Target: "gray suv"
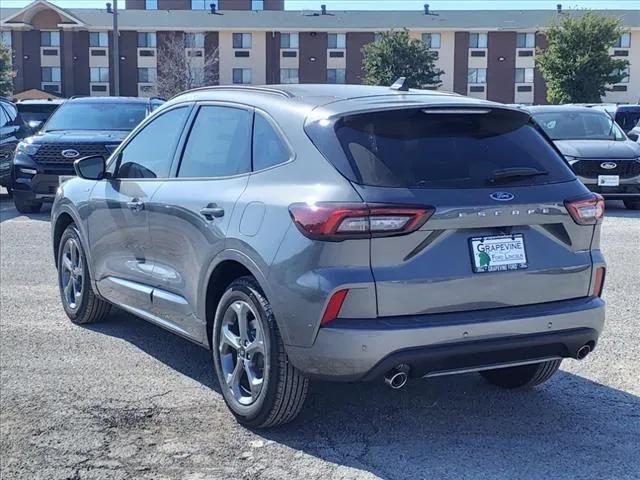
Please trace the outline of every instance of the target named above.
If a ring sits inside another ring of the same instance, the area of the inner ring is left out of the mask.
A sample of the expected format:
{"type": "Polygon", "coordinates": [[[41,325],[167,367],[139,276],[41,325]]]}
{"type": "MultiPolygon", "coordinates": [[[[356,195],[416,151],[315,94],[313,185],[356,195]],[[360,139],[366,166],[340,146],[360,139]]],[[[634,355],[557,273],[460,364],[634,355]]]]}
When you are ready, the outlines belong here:
{"type": "Polygon", "coordinates": [[[263,87],[211,87],[187,92],[166,103],[128,136],[106,163],[101,156],[76,161],[77,178],[61,184],[52,209],[52,236],[63,308],[75,324],[102,321],[112,304],[210,349],[224,401],[242,424],[264,428],[292,421],[302,408],[310,377],[344,382],[383,379],[393,388],[401,388],[408,379],[477,371],[491,383],[508,388],[538,385],[557,372],[563,358],[584,358],[595,346],[604,324],[603,284],[606,266],[599,245],[603,200],[580,183],[553,144],[525,111],[451,94],[361,86],[291,85],[263,87]]]}

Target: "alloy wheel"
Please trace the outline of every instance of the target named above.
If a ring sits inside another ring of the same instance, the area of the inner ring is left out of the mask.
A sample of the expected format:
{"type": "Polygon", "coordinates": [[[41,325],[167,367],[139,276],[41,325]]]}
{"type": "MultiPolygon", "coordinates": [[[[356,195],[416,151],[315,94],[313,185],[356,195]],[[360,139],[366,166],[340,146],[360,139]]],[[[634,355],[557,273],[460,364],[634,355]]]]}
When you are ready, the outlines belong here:
{"type": "Polygon", "coordinates": [[[84,269],[82,258],[79,247],[75,239],[69,238],[64,244],[60,268],[61,270],[61,287],[64,300],[69,308],[73,310],[77,309],[82,299],[83,291],[84,269]]]}

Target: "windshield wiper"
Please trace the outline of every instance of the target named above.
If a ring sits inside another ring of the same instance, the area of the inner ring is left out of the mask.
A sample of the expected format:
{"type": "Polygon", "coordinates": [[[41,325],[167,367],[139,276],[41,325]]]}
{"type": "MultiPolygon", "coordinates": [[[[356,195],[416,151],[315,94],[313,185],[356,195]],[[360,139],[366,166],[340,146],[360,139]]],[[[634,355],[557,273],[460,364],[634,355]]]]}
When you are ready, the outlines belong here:
{"type": "Polygon", "coordinates": [[[507,168],[494,170],[488,180],[489,183],[496,183],[500,181],[512,179],[531,177],[544,175],[548,175],[549,172],[544,170],[540,170],[533,168],[525,167],[523,168],[507,168]]]}

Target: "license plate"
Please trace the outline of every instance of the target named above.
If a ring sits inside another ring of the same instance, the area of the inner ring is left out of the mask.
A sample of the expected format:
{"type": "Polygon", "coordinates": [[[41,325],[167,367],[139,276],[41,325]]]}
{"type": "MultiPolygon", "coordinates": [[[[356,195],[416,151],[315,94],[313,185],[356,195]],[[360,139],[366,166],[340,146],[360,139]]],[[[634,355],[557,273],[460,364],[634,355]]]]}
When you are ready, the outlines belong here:
{"type": "Polygon", "coordinates": [[[485,237],[475,237],[470,239],[470,243],[472,258],[472,265],[475,273],[479,273],[520,270],[528,268],[524,238],[522,234],[485,237]]]}
{"type": "Polygon", "coordinates": [[[59,186],[68,180],[75,178],[75,176],[73,175],[62,175],[60,176],[59,177],[59,186]]]}
{"type": "Polygon", "coordinates": [[[617,175],[599,175],[598,178],[598,186],[619,186],[619,176],[617,175]]]}

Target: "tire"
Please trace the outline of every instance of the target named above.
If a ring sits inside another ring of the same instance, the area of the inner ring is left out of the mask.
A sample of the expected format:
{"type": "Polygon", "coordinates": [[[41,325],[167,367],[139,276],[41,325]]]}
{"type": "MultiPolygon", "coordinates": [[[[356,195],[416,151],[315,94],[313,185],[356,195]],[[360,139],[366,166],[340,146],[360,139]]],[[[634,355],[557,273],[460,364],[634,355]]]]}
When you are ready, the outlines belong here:
{"type": "Polygon", "coordinates": [[[640,198],[630,198],[628,199],[624,199],[623,201],[626,208],[632,210],[640,210],[640,198]]]}
{"type": "Polygon", "coordinates": [[[494,385],[509,389],[532,387],[542,384],[553,376],[559,368],[562,360],[552,360],[544,362],[520,366],[481,371],[480,375],[484,377],[488,382],[494,385]]]}
{"type": "Polygon", "coordinates": [[[212,328],[212,354],[215,371],[226,404],[239,423],[252,428],[268,428],[288,423],[298,415],[304,403],[308,388],[308,380],[289,361],[270,305],[254,277],[243,277],[234,281],[227,289],[219,302],[212,328]],[[244,337],[240,329],[241,318],[245,319],[244,337]],[[251,377],[254,381],[255,388],[249,388],[251,377]]]}
{"type": "Polygon", "coordinates": [[[22,199],[18,196],[13,197],[15,207],[17,211],[23,214],[37,213],[41,210],[42,202],[29,202],[22,199]]]}
{"type": "Polygon", "coordinates": [[[62,304],[66,314],[74,324],[83,325],[98,322],[104,319],[111,307],[109,303],[97,297],[94,293],[85,254],[76,225],[72,224],[64,231],[61,238],[57,257],[58,277],[59,288],[62,304]]]}

